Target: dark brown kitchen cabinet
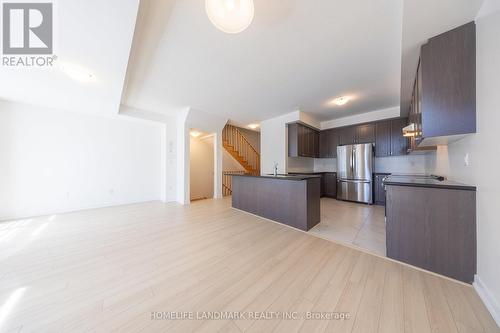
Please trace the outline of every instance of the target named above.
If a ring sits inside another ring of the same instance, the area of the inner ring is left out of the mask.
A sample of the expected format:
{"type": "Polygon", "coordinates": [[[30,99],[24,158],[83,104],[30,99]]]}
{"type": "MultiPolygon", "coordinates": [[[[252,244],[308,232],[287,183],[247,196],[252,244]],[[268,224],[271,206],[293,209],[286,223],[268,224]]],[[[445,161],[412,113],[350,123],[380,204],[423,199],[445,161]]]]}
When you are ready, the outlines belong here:
{"type": "Polygon", "coordinates": [[[288,125],[288,157],[309,157],[314,158],[319,156],[319,132],[311,128],[298,123],[292,123],[288,125]]]}
{"type": "Polygon", "coordinates": [[[336,173],[325,173],[323,177],[324,185],[324,196],[332,198],[336,198],[337,194],[337,178],[336,173]]]}
{"type": "Polygon", "coordinates": [[[476,132],[476,49],[475,22],[464,25],[434,37],[421,47],[421,52],[413,87],[413,93],[409,108],[409,123],[414,126],[414,136],[409,139],[409,150],[414,151],[451,143],[467,134],[476,132]]]}
{"type": "Polygon", "coordinates": [[[325,158],[329,157],[329,144],[330,146],[329,139],[329,131],[321,131],[319,134],[319,157],[321,158],[325,158]]]}
{"type": "Polygon", "coordinates": [[[468,283],[472,283],[476,270],[476,192],[472,190],[467,190],[414,186],[402,186],[386,185],[387,190],[386,203],[386,235],[387,257],[468,283]]]}
{"type": "Polygon", "coordinates": [[[407,118],[402,118],[400,119],[396,119],[391,121],[391,156],[407,155],[408,150],[408,139],[403,136],[402,130],[407,124],[407,118]]]}
{"type": "Polygon", "coordinates": [[[385,177],[389,175],[389,174],[376,173],[374,177],[374,187],[373,191],[374,195],[374,202],[376,205],[380,205],[385,206],[386,202],[385,190],[383,181],[385,177]]]}
{"type": "Polygon", "coordinates": [[[339,136],[339,144],[342,145],[369,143],[375,142],[376,138],[375,137],[375,126],[372,122],[367,124],[352,126],[345,127],[338,130],[339,136]]]}
{"type": "Polygon", "coordinates": [[[329,148],[328,157],[332,158],[336,158],[337,156],[337,148],[339,145],[339,135],[337,130],[331,129],[330,128],[328,137],[329,143],[329,148]]]}
{"type": "Polygon", "coordinates": [[[354,144],[356,143],[357,133],[357,128],[354,126],[348,126],[350,127],[346,127],[339,129],[339,144],[342,145],[347,145],[354,144]]]}
{"type": "Polygon", "coordinates": [[[312,136],[313,140],[312,145],[312,151],[313,153],[311,157],[318,158],[319,156],[319,132],[314,130],[310,130],[312,131],[312,136]]]}
{"type": "Polygon", "coordinates": [[[385,157],[391,155],[391,121],[381,121],[376,124],[376,134],[375,149],[375,153],[376,157],[385,157]]]}
{"type": "Polygon", "coordinates": [[[330,130],[325,130],[320,132],[319,137],[319,158],[336,158],[337,154],[337,148],[339,144],[339,137],[337,131],[333,129],[328,129],[330,130]]]}
{"type": "Polygon", "coordinates": [[[422,83],[422,134],[424,138],[431,137],[457,135],[476,132],[476,60],[475,23],[471,22],[467,24],[432,38],[421,49],[422,83]]]}
{"type": "Polygon", "coordinates": [[[367,124],[356,126],[356,134],[355,143],[358,144],[371,143],[375,142],[375,125],[370,123],[371,124],[367,124]]]}
{"type": "Polygon", "coordinates": [[[325,176],[323,173],[319,175],[321,176],[320,183],[320,197],[324,197],[325,196],[326,186],[325,176]]]}
{"type": "Polygon", "coordinates": [[[299,157],[300,156],[305,156],[308,154],[309,148],[309,141],[308,128],[304,126],[299,126],[299,134],[300,132],[299,139],[300,146],[301,148],[299,157]]]}
{"type": "Polygon", "coordinates": [[[408,147],[408,142],[407,138],[403,136],[402,130],[407,124],[407,118],[402,118],[398,119],[394,119],[389,121],[382,121],[375,124],[376,128],[375,153],[377,157],[395,156],[406,155],[408,147]]]}

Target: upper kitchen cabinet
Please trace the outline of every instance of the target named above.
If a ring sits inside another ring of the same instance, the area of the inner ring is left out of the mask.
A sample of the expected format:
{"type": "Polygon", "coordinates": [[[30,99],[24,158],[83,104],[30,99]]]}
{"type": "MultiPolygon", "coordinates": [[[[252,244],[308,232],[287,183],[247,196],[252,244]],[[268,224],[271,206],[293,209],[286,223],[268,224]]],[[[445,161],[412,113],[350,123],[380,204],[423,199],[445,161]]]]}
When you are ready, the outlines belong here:
{"type": "Polygon", "coordinates": [[[375,150],[376,157],[385,157],[391,155],[391,121],[382,121],[375,124],[376,129],[376,133],[375,150]]]}
{"type": "Polygon", "coordinates": [[[401,118],[399,119],[395,119],[391,121],[391,150],[390,155],[393,156],[406,155],[408,152],[408,138],[404,137],[402,131],[405,126],[407,126],[408,118],[401,118]]]}
{"type": "Polygon", "coordinates": [[[375,142],[375,126],[372,122],[368,124],[359,125],[353,126],[343,127],[338,130],[339,134],[339,144],[342,145],[358,144],[367,143],[371,143],[375,142]]]}
{"type": "Polygon", "coordinates": [[[371,143],[375,142],[375,125],[373,124],[366,124],[362,125],[356,126],[356,139],[355,143],[358,144],[371,143]]]}
{"type": "Polygon", "coordinates": [[[338,131],[334,129],[327,130],[327,132],[329,132],[328,136],[329,144],[328,157],[332,158],[336,158],[337,156],[337,148],[339,145],[340,140],[338,131]]]}
{"type": "Polygon", "coordinates": [[[410,110],[412,121],[411,125],[415,131],[416,146],[432,146],[442,144],[446,144],[462,137],[463,135],[476,132],[476,56],[475,23],[472,22],[432,38],[421,49],[421,57],[414,88],[412,103],[410,110]]]}
{"type": "Polygon", "coordinates": [[[337,154],[337,147],[339,144],[339,137],[338,132],[334,129],[327,129],[329,130],[324,130],[320,132],[319,137],[319,158],[336,158],[337,154]]]}
{"type": "Polygon", "coordinates": [[[324,158],[329,157],[329,148],[328,131],[321,131],[319,134],[319,156],[320,158],[324,158]]]}
{"type": "Polygon", "coordinates": [[[407,124],[408,118],[401,118],[385,121],[377,122],[375,126],[376,130],[375,153],[377,157],[398,156],[407,154],[408,146],[408,142],[407,138],[403,136],[402,130],[407,124]]]}
{"type": "Polygon", "coordinates": [[[319,157],[319,132],[307,126],[303,125],[299,123],[292,123],[288,125],[288,157],[310,157],[312,158],[319,157]]]}
{"type": "Polygon", "coordinates": [[[350,127],[346,127],[339,129],[339,145],[347,145],[356,143],[356,141],[357,131],[355,126],[348,126],[350,127]]]}

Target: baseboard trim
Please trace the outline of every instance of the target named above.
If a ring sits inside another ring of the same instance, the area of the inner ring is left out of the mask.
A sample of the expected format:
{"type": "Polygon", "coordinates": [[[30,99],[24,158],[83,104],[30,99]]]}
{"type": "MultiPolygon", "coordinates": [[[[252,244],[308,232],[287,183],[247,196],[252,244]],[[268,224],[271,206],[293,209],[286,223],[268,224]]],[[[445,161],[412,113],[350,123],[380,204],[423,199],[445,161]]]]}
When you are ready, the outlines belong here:
{"type": "Polygon", "coordinates": [[[486,286],[476,273],[474,280],[473,286],[476,291],[488,310],[499,327],[500,327],[500,308],[496,300],[493,295],[486,286]]]}

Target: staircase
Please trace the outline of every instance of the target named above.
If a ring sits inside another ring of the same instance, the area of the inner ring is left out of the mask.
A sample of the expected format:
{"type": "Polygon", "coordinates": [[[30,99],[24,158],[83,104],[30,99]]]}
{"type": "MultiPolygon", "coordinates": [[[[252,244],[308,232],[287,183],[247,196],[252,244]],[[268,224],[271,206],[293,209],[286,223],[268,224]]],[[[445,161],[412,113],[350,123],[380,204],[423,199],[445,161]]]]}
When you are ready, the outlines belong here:
{"type": "Polygon", "coordinates": [[[223,196],[228,196],[232,194],[232,176],[235,175],[239,175],[246,174],[246,171],[224,171],[223,173],[222,188],[223,196]]]}
{"type": "Polygon", "coordinates": [[[228,124],[224,127],[222,135],[223,143],[224,148],[228,151],[231,156],[238,161],[241,166],[247,171],[245,172],[255,175],[260,175],[260,154],[255,149],[247,140],[243,134],[234,126],[228,124]]]}

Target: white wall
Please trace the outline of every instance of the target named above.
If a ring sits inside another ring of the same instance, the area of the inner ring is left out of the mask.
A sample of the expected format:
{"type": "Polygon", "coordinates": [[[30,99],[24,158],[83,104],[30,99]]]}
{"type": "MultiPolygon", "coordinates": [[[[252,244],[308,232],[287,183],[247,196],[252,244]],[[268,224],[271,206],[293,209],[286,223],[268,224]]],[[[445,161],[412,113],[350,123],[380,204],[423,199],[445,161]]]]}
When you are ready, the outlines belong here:
{"type": "Polygon", "coordinates": [[[200,139],[191,137],[190,142],[190,196],[191,200],[208,198],[212,198],[214,194],[214,136],[200,139]]]}
{"type": "Polygon", "coordinates": [[[189,113],[189,108],[179,111],[176,117],[176,191],[176,201],[181,204],[186,205],[190,203],[190,153],[189,151],[190,147],[190,138],[188,121],[187,121],[189,113]]]}
{"type": "Polygon", "coordinates": [[[176,201],[177,197],[177,125],[175,117],[165,117],[162,121],[164,129],[164,136],[162,140],[164,146],[162,149],[163,154],[162,177],[162,200],[165,202],[171,202],[176,201]]]}
{"type": "Polygon", "coordinates": [[[14,103],[0,103],[0,220],[48,214],[112,205],[161,199],[163,182],[162,171],[165,146],[161,143],[165,136],[165,126],[161,124],[119,116],[103,117],[46,109],[14,103]]]}
{"type": "Polygon", "coordinates": [[[288,153],[287,148],[287,139],[286,124],[290,122],[299,121],[299,112],[293,112],[285,115],[267,120],[261,122],[261,174],[268,174],[273,173],[274,163],[278,163],[278,173],[285,173],[287,164],[288,153]]]}
{"type": "Polygon", "coordinates": [[[500,177],[498,177],[498,169],[500,165],[500,151],[497,145],[499,135],[500,113],[500,95],[498,91],[500,84],[500,11],[476,19],[477,30],[477,133],[470,136],[439,150],[437,154],[429,160],[428,167],[430,171],[437,170],[445,173],[450,179],[477,186],[477,212],[478,278],[475,285],[496,317],[497,323],[500,323],[500,223],[498,206],[500,202],[500,177]],[[465,156],[469,154],[469,166],[465,162],[465,156]]]}

